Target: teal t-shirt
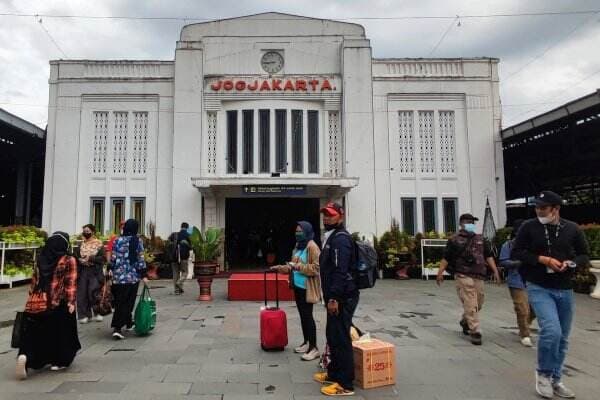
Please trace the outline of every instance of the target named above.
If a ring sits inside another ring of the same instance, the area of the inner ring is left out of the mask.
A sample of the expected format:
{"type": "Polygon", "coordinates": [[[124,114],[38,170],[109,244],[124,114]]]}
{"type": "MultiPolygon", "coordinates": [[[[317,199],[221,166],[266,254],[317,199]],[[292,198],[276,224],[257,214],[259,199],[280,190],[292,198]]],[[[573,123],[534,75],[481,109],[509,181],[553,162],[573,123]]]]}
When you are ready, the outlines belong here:
{"type": "MultiPolygon", "coordinates": [[[[299,288],[306,289],[306,281],[307,277],[299,271],[293,270],[293,280],[294,286],[299,288]]],[[[301,263],[306,264],[308,260],[307,247],[303,250],[299,250],[294,254],[299,259],[301,263]]]]}

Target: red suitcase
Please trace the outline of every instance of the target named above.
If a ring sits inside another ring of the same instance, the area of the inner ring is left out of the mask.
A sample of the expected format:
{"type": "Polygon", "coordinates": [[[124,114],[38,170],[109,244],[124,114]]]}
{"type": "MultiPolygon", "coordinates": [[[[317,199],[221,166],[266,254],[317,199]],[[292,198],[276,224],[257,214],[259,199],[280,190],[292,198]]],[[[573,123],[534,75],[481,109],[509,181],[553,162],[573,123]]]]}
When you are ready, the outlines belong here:
{"type": "Polygon", "coordinates": [[[264,274],[265,300],[265,304],[264,308],[261,308],[260,317],[260,332],[261,348],[266,351],[283,351],[288,344],[287,327],[287,320],[285,311],[279,308],[278,274],[275,271],[276,277],[276,307],[269,307],[267,304],[267,273],[270,271],[265,271],[264,274]]]}

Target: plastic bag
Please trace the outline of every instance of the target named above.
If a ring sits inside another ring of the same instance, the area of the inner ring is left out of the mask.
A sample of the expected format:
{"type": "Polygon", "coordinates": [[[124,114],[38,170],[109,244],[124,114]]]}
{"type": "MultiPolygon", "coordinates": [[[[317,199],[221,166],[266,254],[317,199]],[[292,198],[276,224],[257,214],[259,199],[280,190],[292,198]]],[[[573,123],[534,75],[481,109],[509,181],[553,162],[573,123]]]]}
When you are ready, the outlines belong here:
{"type": "Polygon", "coordinates": [[[156,302],[151,298],[149,288],[145,284],[138,303],[136,307],[134,315],[135,333],[140,336],[148,335],[155,327],[156,323],[156,302]]]}

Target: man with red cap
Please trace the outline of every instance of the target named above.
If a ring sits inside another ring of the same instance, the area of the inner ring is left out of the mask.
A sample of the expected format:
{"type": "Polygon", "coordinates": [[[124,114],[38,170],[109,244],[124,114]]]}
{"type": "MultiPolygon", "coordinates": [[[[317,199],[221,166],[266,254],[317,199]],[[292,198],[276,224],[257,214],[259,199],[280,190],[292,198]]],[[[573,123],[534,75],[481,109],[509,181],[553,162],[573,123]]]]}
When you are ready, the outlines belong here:
{"type": "Polygon", "coordinates": [[[319,259],[322,289],[327,308],[327,317],[326,334],[331,359],[326,372],[314,374],[314,378],[317,382],[329,384],[320,389],[323,394],[331,396],[344,396],[353,395],[354,365],[352,343],[350,335],[350,329],[352,325],[352,317],[357,306],[359,298],[359,292],[351,273],[351,264],[355,262],[354,243],[351,236],[345,228],[344,223],[344,209],[339,203],[328,203],[322,210],[325,233],[324,247],[319,259]]]}

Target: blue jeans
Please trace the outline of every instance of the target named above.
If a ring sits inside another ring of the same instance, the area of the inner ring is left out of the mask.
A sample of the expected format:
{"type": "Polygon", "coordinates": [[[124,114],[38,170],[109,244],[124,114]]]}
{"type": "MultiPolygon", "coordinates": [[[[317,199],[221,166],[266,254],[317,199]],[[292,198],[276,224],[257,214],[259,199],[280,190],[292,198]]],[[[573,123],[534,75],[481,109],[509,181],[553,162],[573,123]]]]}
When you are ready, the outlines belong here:
{"type": "Polygon", "coordinates": [[[568,348],[568,340],[574,313],[574,302],[572,290],[551,289],[527,282],[527,289],[529,301],[535,312],[540,330],[538,342],[538,366],[537,371],[541,374],[552,377],[554,381],[561,381],[562,369],[568,348]]]}

